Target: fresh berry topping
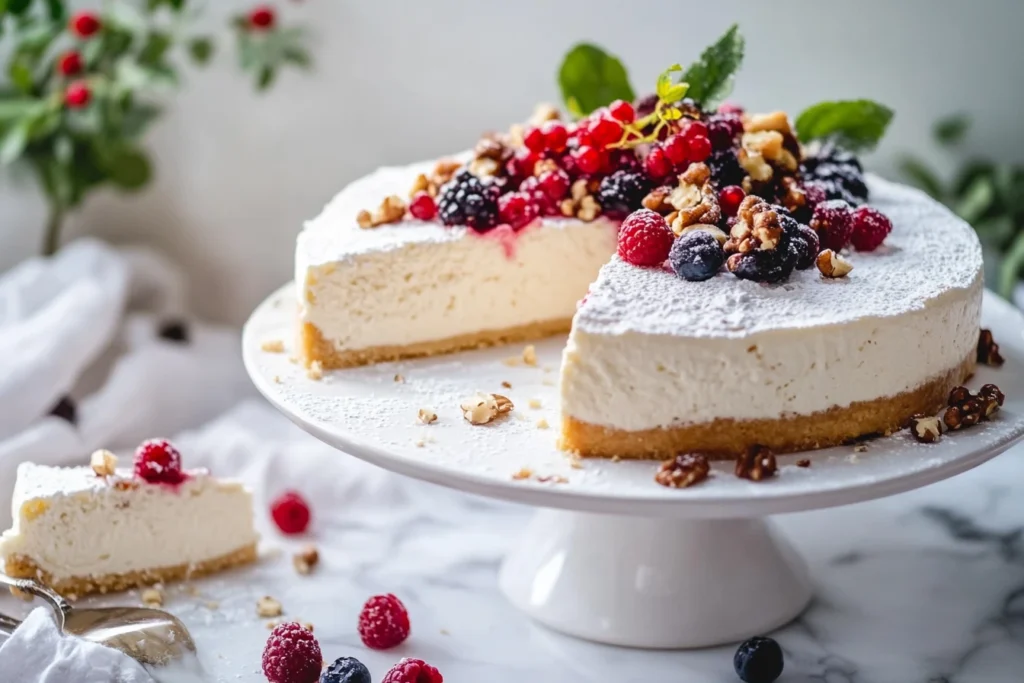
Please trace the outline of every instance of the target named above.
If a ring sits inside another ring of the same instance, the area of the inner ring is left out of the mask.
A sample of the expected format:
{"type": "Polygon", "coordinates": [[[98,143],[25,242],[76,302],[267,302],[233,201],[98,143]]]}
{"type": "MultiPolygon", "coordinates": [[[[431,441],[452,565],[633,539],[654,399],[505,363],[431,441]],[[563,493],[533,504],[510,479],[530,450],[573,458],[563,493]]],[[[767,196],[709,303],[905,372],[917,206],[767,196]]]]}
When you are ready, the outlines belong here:
{"type": "Polygon", "coordinates": [[[852,213],[852,232],[850,240],[855,249],[859,251],[872,251],[879,247],[891,231],[893,227],[889,218],[876,209],[866,206],[861,206],[852,213]]]}
{"type": "Polygon", "coordinates": [[[789,251],[788,246],[781,244],[774,249],[770,250],[756,250],[744,253],[736,253],[729,256],[726,261],[726,268],[739,278],[754,281],[768,283],[777,283],[786,280],[793,270],[795,255],[789,251]]]}
{"type": "Polygon", "coordinates": [[[690,153],[689,146],[687,142],[682,135],[676,134],[667,138],[663,146],[664,154],[674,166],[679,166],[687,162],[688,157],[690,153]]]}
{"type": "Polygon", "coordinates": [[[722,103],[718,108],[718,113],[733,114],[741,116],[746,112],[743,107],[735,103],[726,101],[722,103]]]}
{"type": "Polygon", "coordinates": [[[554,202],[563,199],[567,194],[570,188],[570,179],[568,174],[562,169],[554,169],[543,173],[536,179],[539,187],[550,200],[554,202]]]}
{"type": "Polygon", "coordinates": [[[181,454],[175,446],[165,439],[151,439],[144,442],[137,447],[134,457],[134,470],[135,476],[149,483],[160,483],[177,484],[183,482],[182,461],[181,454]]]}
{"type": "Polygon", "coordinates": [[[265,646],[262,657],[262,667],[263,673],[270,683],[315,683],[319,679],[322,666],[322,655],[320,647],[312,632],[296,622],[288,622],[277,626],[271,633],[265,646]]]}
{"type": "Polygon", "coordinates": [[[427,192],[421,191],[415,194],[411,200],[409,206],[409,211],[412,216],[423,221],[429,221],[434,219],[437,214],[437,206],[435,200],[427,192]]]}
{"type": "Polygon", "coordinates": [[[478,232],[485,232],[498,225],[498,210],[497,201],[501,190],[493,181],[477,178],[467,168],[457,172],[453,179],[442,187],[438,199],[439,216],[445,225],[465,225],[478,232]]]}
{"type": "Polygon", "coordinates": [[[685,119],[682,129],[682,135],[688,142],[698,137],[708,137],[708,127],[704,122],[692,119],[685,119]]]}
{"type": "Polygon", "coordinates": [[[611,149],[606,152],[609,162],[609,173],[618,170],[625,170],[637,172],[642,172],[642,164],[632,149],[611,149]]]}
{"type": "Polygon", "coordinates": [[[740,186],[732,185],[723,188],[719,193],[718,197],[720,206],[723,213],[727,216],[735,216],[741,203],[746,195],[745,191],[740,186]]]}
{"type": "Polygon", "coordinates": [[[73,109],[82,108],[88,105],[91,99],[91,92],[87,84],[81,81],[77,81],[68,85],[65,90],[64,99],[67,106],[73,109]]]}
{"type": "Polygon", "coordinates": [[[540,155],[523,148],[518,150],[506,164],[506,170],[508,175],[514,178],[528,178],[533,176],[536,163],[541,159],[540,155]]]}
{"type": "Polygon", "coordinates": [[[597,194],[596,198],[604,213],[614,218],[623,218],[640,207],[643,199],[651,188],[647,179],[642,173],[620,170],[602,179],[597,194]]]}
{"type": "Polygon", "coordinates": [[[837,252],[844,248],[849,242],[852,229],[852,210],[848,203],[842,200],[829,200],[816,205],[809,226],[818,233],[821,249],[830,249],[837,252]]]}
{"type": "Polygon", "coordinates": [[[653,113],[655,110],[659,101],[659,96],[653,93],[639,98],[634,103],[634,107],[637,117],[643,118],[653,113]]]}
{"type": "Polygon", "coordinates": [[[712,174],[713,181],[720,187],[740,184],[747,174],[740,165],[736,153],[733,149],[725,149],[713,152],[706,162],[712,174]]]}
{"type": "Polygon", "coordinates": [[[521,229],[537,218],[540,214],[540,210],[530,195],[520,192],[513,192],[500,197],[498,201],[500,222],[509,225],[515,230],[521,229]]]}
{"type": "Polygon", "coordinates": [[[825,188],[817,181],[804,182],[803,190],[807,207],[813,211],[814,207],[823,202],[829,200],[825,188]]]}
{"type": "Polygon", "coordinates": [[[737,139],[743,132],[743,124],[740,116],[733,114],[715,114],[708,118],[708,137],[714,149],[718,150],[731,148],[737,139]]]}
{"type": "Polygon", "coordinates": [[[804,270],[813,266],[820,249],[820,241],[817,233],[808,226],[801,224],[797,224],[797,229],[790,235],[789,248],[793,254],[795,269],[804,270]]]}
{"type": "Polygon", "coordinates": [[[410,630],[409,616],[403,603],[393,594],[373,596],[366,602],[359,616],[358,631],[363,643],[370,648],[380,650],[396,647],[408,638],[410,630]]]}
{"type": "Polygon", "coordinates": [[[646,209],[641,209],[629,215],[623,222],[619,230],[617,254],[626,262],[639,266],[660,266],[668,257],[674,238],[665,220],[659,213],[646,209]]]}
{"type": "Polygon", "coordinates": [[[577,167],[583,174],[591,174],[596,173],[601,169],[603,160],[601,154],[598,149],[590,146],[581,146],[575,151],[574,156],[577,167]]]}
{"type": "Polygon", "coordinates": [[[596,145],[603,148],[614,143],[619,142],[622,137],[623,129],[621,122],[611,118],[601,117],[593,121],[590,126],[590,133],[596,145]]]}
{"type": "Polygon", "coordinates": [[[275,13],[272,7],[262,5],[253,9],[249,15],[249,22],[251,27],[255,29],[262,30],[268,29],[272,27],[275,21],[275,13]]]}
{"type": "Polygon", "coordinates": [[[525,133],[523,139],[524,146],[532,152],[539,153],[545,151],[547,145],[545,136],[543,132],[540,128],[530,128],[525,133]]]}
{"type": "Polygon", "coordinates": [[[369,671],[365,665],[357,659],[350,657],[341,657],[326,668],[320,676],[319,683],[372,683],[372,679],[369,671]]]}
{"type": "Polygon", "coordinates": [[[564,124],[558,121],[552,121],[545,124],[543,130],[545,145],[546,148],[554,152],[560,152],[565,149],[568,141],[568,132],[564,124]]]}
{"type": "Polygon", "coordinates": [[[271,516],[275,523],[282,532],[290,535],[303,533],[308,527],[311,519],[310,509],[306,501],[297,491],[287,491],[276,498],[271,505],[271,516]]]}
{"type": "Polygon", "coordinates": [[[75,51],[68,51],[59,57],[57,61],[57,69],[58,73],[64,76],[71,76],[79,74],[82,70],[83,64],[80,54],[75,51]]]}
{"type": "Polygon", "coordinates": [[[712,145],[707,136],[696,136],[689,139],[689,156],[688,158],[691,163],[700,162],[704,162],[712,154],[712,145]]]}
{"type": "Polygon", "coordinates": [[[725,253],[715,236],[705,230],[694,230],[684,234],[674,241],[669,254],[669,261],[675,273],[681,278],[691,281],[701,281],[709,279],[717,273],[725,261],[726,257],[725,253]]]}
{"type": "Polygon", "coordinates": [[[625,123],[630,123],[634,121],[635,117],[635,112],[632,104],[621,100],[614,100],[609,107],[609,113],[611,117],[618,121],[625,123]]]}
{"type": "Polygon", "coordinates": [[[69,24],[69,28],[72,33],[78,37],[83,38],[87,38],[93,35],[99,31],[101,27],[100,21],[96,14],[86,11],[75,13],[70,19],[69,24]]]}
{"type": "Polygon", "coordinates": [[[746,683],[773,683],[782,673],[784,666],[783,652],[776,641],[767,637],[755,637],[749,639],[741,644],[734,655],[734,668],[740,679],[746,683]]]}
{"type": "Polygon", "coordinates": [[[648,153],[644,161],[644,168],[649,177],[655,180],[659,180],[666,177],[672,170],[672,164],[660,146],[654,146],[648,153]]]}
{"type": "Polygon", "coordinates": [[[403,658],[387,673],[380,683],[443,683],[443,676],[436,668],[419,659],[403,658]]]}
{"type": "Polygon", "coordinates": [[[854,154],[830,141],[812,147],[809,154],[804,158],[801,168],[801,175],[806,180],[817,181],[825,191],[828,199],[842,199],[852,204],[859,204],[867,199],[868,191],[860,163],[854,154]]]}

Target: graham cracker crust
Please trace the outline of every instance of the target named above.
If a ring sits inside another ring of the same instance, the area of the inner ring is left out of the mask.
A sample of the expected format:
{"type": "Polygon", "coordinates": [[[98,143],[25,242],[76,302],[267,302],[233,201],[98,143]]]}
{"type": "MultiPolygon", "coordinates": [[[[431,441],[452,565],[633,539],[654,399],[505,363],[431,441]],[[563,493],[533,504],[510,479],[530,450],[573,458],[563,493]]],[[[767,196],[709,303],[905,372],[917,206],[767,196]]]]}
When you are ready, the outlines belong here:
{"type": "Polygon", "coordinates": [[[81,596],[96,593],[115,592],[208,575],[234,567],[255,562],[257,558],[257,547],[255,542],[226,554],[195,564],[183,564],[167,567],[132,571],[127,573],[74,577],[57,580],[48,572],[40,568],[33,559],[20,555],[11,555],[5,560],[5,572],[9,577],[35,579],[63,595],[74,595],[81,596]]]}
{"type": "Polygon", "coordinates": [[[405,345],[386,345],[353,350],[336,348],[313,323],[305,322],[300,325],[298,346],[300,359],[307,367],[314,361],[319,361],[324,369],[338,369],[413,358],[438,355],[479,348],[533,340],[568,332],[571,326],[571,318],[544,321],[495,330],[488,330],[441,339],[405,345]]]}
{"type": "Polygon", "coordinates": [[[890,397],[854,403],[846,407],[834,407],[813,414],[773,419],[740,420],[720,419],[702,423],[637,431],[627,431],[585,422],[563,415],[561,446],[584,457],[614,457],[637,459],[666,459],[682,452],[699,452],[718,458],[733,457],[755,444],[766,446],[777,453],[795,452],[840,445],[862,436],[890,433],[901,429],[909,417],[917,413],[935,414],[945,406],[949,391],[972,376],[976,360],[974,350],[963,362],[916,389],[890,397]]]}

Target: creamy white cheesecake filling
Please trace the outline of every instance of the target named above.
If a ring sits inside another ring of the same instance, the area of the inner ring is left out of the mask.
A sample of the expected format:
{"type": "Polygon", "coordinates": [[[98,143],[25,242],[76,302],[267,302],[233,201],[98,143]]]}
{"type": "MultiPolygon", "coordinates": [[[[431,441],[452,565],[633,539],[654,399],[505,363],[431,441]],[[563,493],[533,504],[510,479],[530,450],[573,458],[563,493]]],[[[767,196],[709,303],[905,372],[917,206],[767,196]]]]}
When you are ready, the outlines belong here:
{"type": "Polygon", "coordinates": [[[201,471],[191,472],[191,479],[176,487],[135,482],[127,471],[105,481],[87,468],[55,468],[26,464],[19,466],[13,502],[14,526],[0,537],[0,557],[27,556],[57,581],[75,577],[100,576],[198,563],[223,556],[256,542],[251,495],[239,482],[216,479],[201,471]],[[118,481],[138,485],[120,487],[118,481]]]}

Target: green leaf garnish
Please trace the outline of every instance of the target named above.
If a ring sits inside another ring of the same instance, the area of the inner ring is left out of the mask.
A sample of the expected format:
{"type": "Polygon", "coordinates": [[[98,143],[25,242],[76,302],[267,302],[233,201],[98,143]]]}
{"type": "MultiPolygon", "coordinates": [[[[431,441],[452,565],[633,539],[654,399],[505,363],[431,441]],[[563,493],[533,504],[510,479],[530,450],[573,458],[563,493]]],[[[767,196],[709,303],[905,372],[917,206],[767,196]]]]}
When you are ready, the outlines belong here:
{"type": "Polygon", "coordinates": [[[563,60],[558,73],[558,81],[566,107],[575,117],[583,116],[618,99],[630,101],[636,98],[629,81],[627,71],[619,59],[607,53],[598,46],[582,43],[572,48],[563,60]]]}
{"type": "Polygon", "coordinates": [[[846,101],[826,101],[813,105],[802,112],[796,120],[796,135],[803,142],[818,139],[833,138],[844,147],[854,150],[871,149],[880,140],[893,116],[893,111],[887,107],[871,100],[862,99],[846,101]]]}
{"type": "Polygon", "coordinates": [[[204,65],[208,63],[214,52],[214,45],[211,39],[206,37],[198,37],[189,41],[188,46],[188,50],[191,57],[197,64],[204,65]]]}
{"type": "Polygon", "coordinates": [[[728,96],[733,87],[734,75],[739,69],[743,61],[745,42],[739,31],[738,25],[734,24],[713,44],[704,50],[699,60],[688,67],[683,75],[682,80],[689,84],[688,96],[706,109],[712,109],[728,96]]]}
{"type": "Polygon", "coordinates": [[[948,146],[953,145],[961,141],[969,129],[970,123],[969,117],[965,114],[954,114],[939,120],[934,124],[933,131],[933,135],[939,143],[948,146]]]}
{"type": "Polygon", "coordinates": [[[1018,280],[1018,275],[1024,267],[1024,232],[1020,232],[1005,255],[1000,266],[999,279],[999,294],[1010,300],[1018,280]]]}

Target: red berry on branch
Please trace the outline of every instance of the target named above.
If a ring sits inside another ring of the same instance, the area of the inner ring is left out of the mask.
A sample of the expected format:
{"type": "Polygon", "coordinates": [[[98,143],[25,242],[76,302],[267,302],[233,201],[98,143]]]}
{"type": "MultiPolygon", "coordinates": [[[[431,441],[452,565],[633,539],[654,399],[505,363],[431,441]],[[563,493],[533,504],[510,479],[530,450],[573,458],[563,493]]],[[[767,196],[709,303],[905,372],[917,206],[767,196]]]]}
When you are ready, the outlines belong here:
{"type": "Polygon", "coordinates": [[[712,151],[712,146],[710,140],[705,136],[694,136],[689,141],[689,160],[692,162],[703,162],[709,157],[712,151]]]}
{"type": "Polygon", "coordinates": [[[719,201],[721,209],[726,216],[735,216],[741,203],[746,195],[745,191],[739,186],[734,185],[723,188],[719,193],[719,201]]]}
{"type": "Polygon", "coordinates": [[[87,84],[81,81],[77,81],[68,85],[65,91],[64,97],[65,103],[69,108],[77,109],[87,106],[91,99],[91,92],[87,84]]]}
{"type": "Polygon", "coordinates": [[[541,174],[538,179],[538,184],[540,188],[550,200],[555,201],[563,199],[567,194],[570,188],[570,179],[568,174],[562,169],[554,169],[541,174]]]}
{"type": "Polygon", "coordinates": [[[437,206],[435,200],[427,192],[419,191],[411,200],[409,206],[409,211],[412,216],[423,221],[429,221],[434,219],[437,214],[437,206]]]}
{"type": "Polygon", "coordinates": [[[546,148],[546,143],[545,136],[540,128],[530,128],[524,133],[523,141],[526,148],[535,153],[542,153],[546,148]]]}
{"type": "Polygon", "coordinates": [[[254,8],[249,15],[249,22],[251,27],[255,29],[262,30],[268,29],[272,27],[275,21],[275,12],[273,8],[267,5],[261,5],[254,8]]]}
{"type": "Polygon", "coordinates": [[[708,127],[704,122],[690,119],[686,119],[686,121],[682,127],[682,136],[689,142],[699,136],[708,137],[708,127]]]}
{"type": "Polygon", "coordinates": [[[609,112],[612,118],[624,123],[632,123],[635,118],[635,112],[631,103],[621,100],[615,100],[609,107],[609,112]]]}
{"type": "Polygon", "coordinates": [[[689,155],[689,145],[682,135],[672,135],[666,141],[663,146],[664,152],[670,161],[675,165],[683,164],[687,159],[689,155]]]}
{"type": "Polygon", "coordinates": [[[598,172],[601,169],[603,161],[601,153],[593,147],[587,146],[582,146],[577,149],[574,156],[578,169],[585,174],[590,174],[598,172]]]}
{"type": "Polygon", "coordinates": [[[622,123],[611,118],[602,117],[597,119],[591,124],[590,131],[592,137],[595,143],[600,147],[604,147],[619,142],[622,137],[623,131],[622,123]]]}
{"type": "Polygon", "coordinates": [[[555,152],[559,152],[565,149],[568,141],[568,131],[563,123],[557,121],[553,121],[546,124],[543,130],[546,148],[555,152]]]}
{"type": "Polygon", "coordinates": [[[649,152],[644,161],[644,167],[648,176],[655,180],[659,180],[667,176],[672,171],[672,164],[661,147],[654,147],[649,152]]]}
{"type": "Polygon", "coordinates": [[[83,38],[87,38],[93,35],[99,31],[101,27],[101,23],[96,14],[86,11],[76,13],[72,16],[69,22],[69,30],[78,37],[83,38]]]}
{"type": "Polygon", "coordinates": [[[74,51],[69,51],[60,56],[57,60],[57,69],[58,73],[64,76],[72,76],[81,72],[83,68],[83,64],[80,54],[74,51]]]}

